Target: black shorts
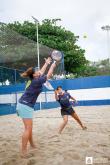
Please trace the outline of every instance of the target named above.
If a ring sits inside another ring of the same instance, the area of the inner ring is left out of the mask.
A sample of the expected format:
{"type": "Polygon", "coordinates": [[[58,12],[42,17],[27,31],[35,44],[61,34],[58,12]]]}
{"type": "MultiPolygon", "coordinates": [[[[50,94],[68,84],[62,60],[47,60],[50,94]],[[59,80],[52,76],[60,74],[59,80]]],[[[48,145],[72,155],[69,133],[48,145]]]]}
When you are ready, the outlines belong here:
{"type": "Polygon", "coordinates": [[[62,116],[67,115],[71,115],[76,112],[75,111],[72,107],[68,109],[66,109],[62,108],[61,110],[61,114],[62,116]]]}

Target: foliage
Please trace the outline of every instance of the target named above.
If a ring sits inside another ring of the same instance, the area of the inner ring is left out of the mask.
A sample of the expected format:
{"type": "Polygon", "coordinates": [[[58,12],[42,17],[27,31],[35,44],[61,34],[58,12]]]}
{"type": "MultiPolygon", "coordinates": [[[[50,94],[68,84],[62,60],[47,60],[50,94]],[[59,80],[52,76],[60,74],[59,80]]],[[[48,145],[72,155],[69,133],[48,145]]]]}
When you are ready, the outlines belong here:
{"type": "MultiPolygon", "coordinates": [[[[41,24],[39,22],[39,42],[42,44],[52,48],[57,49],[64,52],[65,58],[65,68],[66,72],[73,73],[74,73],[78,75],[80,74],[78,72],[80,68],[83,69],[86,64],[86,60],[84,56],[85,50],[81,49],[76,43],[79,37],[74,35],[75,34],[71,32],[60,26],[57,26],[57,21],[60,21],[60,19],[55,19],[49,20],[51,19],[44,19],[41,24]]],[[[37,37],[36,36],[36,25],[33,23],[28,21],[24,21],[23,23],[18,22],[10,23],[7,26],[17,32],[27,37],[32,40],[36,41],[37,37]]]]}
{"type": "MultiPolygon", "coordinates": [[[[61,19],[55,19],[49,20],[51,19],[44,19],[41,24],[40,22],[38,25],[39,31],[39,40],[40,44],[47,46],[51,48],[61,50],[64,54],[64,58],[65,70],[67,74],[66,78],[84,77],[87,76],[106,75],[110,75],[110,66],[109,59],[104,60],[96,62],[91,62],[86,60],[85,55],[84,57],[85,51],[81,47],[77,45],[77,42],[79,38],[79,36],[75,36],[71,31],[69,31],[62,27],[57,25],[57,21],[61,21],[61,19]]],[[[12,59],[15,59],[15,58],[12,57],[17,53],[19,54],[19,59],[16,59],[15,64],[16,66],[16,62],[19,66],[22,61],[19,60],[20,59],[25,51],[28,59],[30,54],[34,57],[36,53],[36,48],[34,43],[37,39],[36,26],[36,24],[28,21],[24,21],[23,23],[18,22],[10,23],[4,26],[4,25],[0,26],[0,41],[1,51],[5,50],[4,54],[4,58],[6,53],[11,55],[12,59]],[[2,30],[6,27],[5,33],[2,34],[2,30]],[[28,44],[28,41],[26,37],[29,37],[27,38],[31,40],[28,44]],[[10,35],[13,35],[11,41],[10,39],[10,35]],[[4,43],[9,43],[9,48],[7,44],[4,43]],[[33,49],[30,48],[33,47],[33,49]],[[20,62],[17,61],[18,60],[20,61],[20,62]]],[[[2,82],[6,81],[8,75],[9,82],[14,83],[15,79],[15,75],[13,71],[7,70],[6,72],[2,69],[0,69],[0,82],[2,82]],[[3,73],[5,73],[4,77],[3,73]]],[[[17,82],[22,81],[19,76],[18,71],[17,74],[17,82]]],[[[30,61],[30,58],[28,63],[33,63],[33,61],[30,61]]]]}

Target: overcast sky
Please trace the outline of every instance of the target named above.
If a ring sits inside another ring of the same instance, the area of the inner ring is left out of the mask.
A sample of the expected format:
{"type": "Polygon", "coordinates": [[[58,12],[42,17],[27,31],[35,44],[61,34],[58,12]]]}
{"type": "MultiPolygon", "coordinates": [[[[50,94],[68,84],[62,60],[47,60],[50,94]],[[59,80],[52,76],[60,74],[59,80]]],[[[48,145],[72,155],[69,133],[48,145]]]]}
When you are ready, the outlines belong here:
{"type": "Polygon", "coordinates": [[[70,30],[76,34],[74,35],[79,35],[80,37],[78,43],[80,46],[86,50],[86,54],[85,55],[88,60],[96,61],[99,60],[108,58],[110,54],[108,53],[107,44],[107,36],[105,31],[102,31],[101,26],[110,24],[110,0],[0,0],[0,22],[5,22],[5,23],[9,22],[18,21],[29,20],[33,21],[31,17],[32,15],[34,16],[40,21],[46,18],[60,18],[63,20],[59,23],[67,29],[70,30]],[[82,37],[86,34],[87,38],[82,37]]]}

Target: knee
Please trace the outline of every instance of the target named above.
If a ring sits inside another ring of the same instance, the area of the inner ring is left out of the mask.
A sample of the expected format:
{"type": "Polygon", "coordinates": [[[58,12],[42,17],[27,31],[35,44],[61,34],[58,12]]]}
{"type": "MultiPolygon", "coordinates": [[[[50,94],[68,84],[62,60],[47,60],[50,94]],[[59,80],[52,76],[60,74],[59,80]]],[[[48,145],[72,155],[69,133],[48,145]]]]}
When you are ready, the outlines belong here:
{"type": "Polygon", "coordinates": [[[25,131],[30,132],[28,133],[32,132],[32,127],[31,126],[27,126],[25,129],[25,131]]]}
{"type": "Polygon", "coordinates": [[[68,119],[64,119],[64,124],[66,125],[68,123],[68,119]]]}

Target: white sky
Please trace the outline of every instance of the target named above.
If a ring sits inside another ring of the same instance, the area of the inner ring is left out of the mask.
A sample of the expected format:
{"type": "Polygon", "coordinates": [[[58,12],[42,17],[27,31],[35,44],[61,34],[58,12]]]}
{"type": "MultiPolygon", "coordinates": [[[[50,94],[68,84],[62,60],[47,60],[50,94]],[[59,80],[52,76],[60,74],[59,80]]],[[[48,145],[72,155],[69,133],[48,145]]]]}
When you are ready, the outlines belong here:
{"type": "Polygon", "coordinates": [[[59,23],[67,29],[70,30],[76,34],[74,35],[79,35],[80,37],[78,43],[82,48],[86,49],[86,53],[85,55],[88,60],[96,61],[100,59],[110,58],[109,53],[107,47],[107,36],[105,31],[102,31],[101,26],[110,24],[110,0],[0,0],[0,21],[5,23],[10,22],[17,21],[32,20],[31,16],[33,15],[34,16],[40,21],[46,18],[60,18],[63,20],[59,23]],[[87,34],[87,38],[82,37],[87,34]]]}

